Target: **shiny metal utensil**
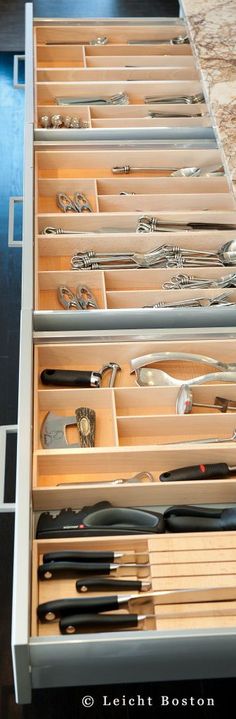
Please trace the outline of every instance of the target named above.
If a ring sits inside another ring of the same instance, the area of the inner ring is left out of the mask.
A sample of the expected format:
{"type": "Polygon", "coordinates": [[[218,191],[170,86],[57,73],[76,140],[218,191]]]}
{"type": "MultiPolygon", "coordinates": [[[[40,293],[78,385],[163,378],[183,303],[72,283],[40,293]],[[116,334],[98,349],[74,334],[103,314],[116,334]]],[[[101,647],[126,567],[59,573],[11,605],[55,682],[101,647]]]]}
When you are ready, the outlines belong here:
{"type": "Polygon", "coordinates": [[[89,486],[104,487],[110,486],[136,483],[155,482],[155,477],[154,479],[153,475],[149,472],[144,471],[139,473],[128,479],[124,478],[120,478],[107,482],[95,482],[91,481],[84,483],[75,482],[67,484],[66,482],[55,485],[58,486],[74,486],[85,487],[89,486]]]}
{"type": "Polygon", "coordinates": [[[178,445],[182,444],[186,445],[191,444],[203,444],[216,443],[214,444],[229,442],[235,442],[236,440],[236,427],[232,435],[229,437],[221,438],[223,437],[211,437],[207,439],[205,437],[194,440],[186,440],[174,442],[162,443],[166,445],[178,445]]]}
{"type": "Polygon", "coordinates": [[[220,176],[224,175],[224,170],[222,169],[222,165],[216,165],[203,168],[193,167],[175,168],[147,166],[149,167],[134,167],[127,165],[122,166],[118,166],[112,167],[112,174],[129,174],[135,172],[169,172],[171,177],[176,177],[180,176],[187,177],[209,176],[214,175],[220,176]]]}
{"type": "Polygon", "coordinates": [[[109,39],[105,36],[99,36],[91,40],[79,41],[78,40],[74,41],[62,41],[58,42],[48,41],[44,44],[49,45],[99,45],[104,45],[108,43],[109,39]]]}
{"type": "Polygon", "coordinates": [[[80,192],[74,193],[73,199],[65,193],[60,192],[56,194],[56,201],[57,205],[61,210],[65,212],[70,211],[81,213],[86,212],[93,212],[91,205],[88,200],[84,193],[80,192]]]}
{"type": "Polygon", "coordinates": [[[182,274],[177,275],[172,277],[170,281],[165,282],[162,286],[162,289],[168,290],[177,289],[183,289],[200,288],[204,289],[209,288],[223,287],[227,287],[231,288],[236,287],[236,273],[231,273],[231,274],[218,278],[211,279],[182,274]]]}
{"type": "Polygon", "coordinates": [[[205,117],[209,114],[206,112],[190,114],[192,113],[181,113],[175,112],[171,113],[166,111],[161,111],[157,112],[153,111],[149,111],[148,116],[146,117],[157,118],[186,118],[205,117]]]}
{"type": "Polygon", "coordinates": [[[193,407],[207,408],[211,409],[218,410],[223,413],[225,413],[229,410],[233,412],[236,411],[236,402],[234,402],[225,398],[221,398],[215,397],[215,404],[210,404],[193,402],[193,394],[191,389],[189,385],[183,384],[180,388],[177,396],[176,403],[176,413],[179,415],[190,414],[193,407]],[[220,402],[217,405],[217,400],[220,402]]]}
{"type": "Polygon", "coordinates": [[[209,177],[213,175],[218,176],[224,176],[224,170],[222,166],[222,164],[218,165],[215,165],[207,167],[199,168],[194,167],[186,168],[182,168],[176,171],[174,174],[175,177],[198,177],[202,176],[209,177]]]}
{"type": "Polygon", "coordinates": [[[56,103],[61,106],[74,105],[74,106],[81,105],[115,105],[122,104],[120,105],[129,104],[129,99],[128,94],[124,92],[120,92],[109,97],[87,97],[83,98],[65,97],[56,97],[56,103]]]}
{"type": "Polygon", "coordinates": [[[58,299],[61,305],[67,310],[73,309],[82,310],[86,310],[90,307],[93,309],[99,309],[95,298],[92,292],[87,286],[79,285],[74,294],[67,286],[62,286],[58,287],[58,299]]]}
{"type": "MultiPolygon", "coordinates": [[[[151,353],[134,358],[130,361],[131,373],[148,365],[160,362],[174,361],[183,362],[190,362],[206,364],[220,370],[220,372],[225,371],[236,371],[236,363],[231,363],[223,362],[211,357],[195,353],[177,352],[166,352],[151,353]]],[[[218,376],[220,379],[220,374],[218,376]]],[[[184,384],[183,380],[182,384],[184,384]]]]}
{"type": "Polygon", "coordinates": [[[136,383],[140,386],[174,386],[179,387],[184,384],[191,385],[205,384],[209,382],[219,382],[236,383],[236,372],[232,371],[216,373],[212,373],[188,379],[177,379],[162,370],[153,369],[144,367],[136,370],[136,383]]]}
{"type": "Polygon", "coordinates": [[[229,302],[229,295],[225,294],[222,294],[217,297],[210,298],[206,297],[201,297],[185,299],[171,302],[161,302],[151,305],[147,305],[143,308],[150,308],[159,309],[181,307],[199,307],[220,306],[225,305],[223,306],[235,305],[235,302],[229,302]]]}
{"type": "Polygon", "coordinates": [[[203,93],[198,93],[198,94],[186,96],[173,96],[169,97],[149,96],[144,97],[144,103],[155,104],[194,104],[206,102],[203,93]]]}
{"type": "MultiPolygon", "coordinates": [[[[175,231],[181,230],[182,231],[188,231],[204,229],[216,229],[223,230],[236,229],[236,225],[227,223],[211,222],[190,222],[186,223],[180,222],[167,221],[163,222],[157,218],[159,217],[141,216],[138,221],[138,224],[136,230],[138,232],[175,231]]],[[[236,240],[229,242],[224,245],[224,250],[236,252],[236,240]]]]}
{"type": "Polygon", "coordinates": [[[142,40],[136,39],[126,41],[128,45],[145,45],[154,44],[161,45],[165,44],[176,45],[188,44],[190,43],[189,39],[187,35],[183,36],[180,36],[182,35],[167,39],[146,39],[142,40]]]}
{"type": "Polygon", "coordinates": [[[91,235],[117,233],[130,233],[134,232],[135,234],[135,229],[133,230],[129,228],[118,228],[114,227],[97,229],[96,231],[89,231],[67,230],[63,228],[59,228],[48,226],[42,230],[42,235],[80,235],[89,236],[91,235]]]}

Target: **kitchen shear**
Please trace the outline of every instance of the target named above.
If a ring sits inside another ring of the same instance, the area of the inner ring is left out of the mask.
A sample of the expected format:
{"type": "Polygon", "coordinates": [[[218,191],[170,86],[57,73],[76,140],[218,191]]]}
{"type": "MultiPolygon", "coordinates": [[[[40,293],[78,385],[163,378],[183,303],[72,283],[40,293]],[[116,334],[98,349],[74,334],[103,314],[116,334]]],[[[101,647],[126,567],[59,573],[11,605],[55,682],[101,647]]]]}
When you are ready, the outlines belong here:
{"type": "Polygon", "coordinates": [[[87,198],[84,194],[80,192],[76,192],[73,197],[73,199],[65,193],[61,192],[56,194],[56,199],[57,205],[62,211],[66,212],[71,211],[80,213],[83,212],[93,212],[92,208],[87,198]]]}
{"type": "Polygon", "coordinates": [[[89,288],[85,285],[79,285],[76,289],[74,294],[71,289],[66,286],[60,286],[57,291],[58,295],[58,299],[61,305],[67,310],[73,309],[80,310],[86,310],[90,307],[93,309],[98,309],[97,302],[93,294],[89,288]]]}

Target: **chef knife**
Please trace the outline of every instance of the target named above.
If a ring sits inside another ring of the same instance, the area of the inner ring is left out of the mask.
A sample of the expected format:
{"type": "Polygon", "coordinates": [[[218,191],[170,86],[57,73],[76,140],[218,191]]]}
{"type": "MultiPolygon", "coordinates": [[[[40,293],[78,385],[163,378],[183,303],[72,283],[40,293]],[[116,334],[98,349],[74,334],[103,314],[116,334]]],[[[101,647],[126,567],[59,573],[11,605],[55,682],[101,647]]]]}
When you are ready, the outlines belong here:
{"type": "Polygon", "coordinates": [[[150,592],[145,595],[107,596],[75,598],[68,598],[52,600],[38,605],[37,614],[40,621],[45,622],[50,622],[56,619],[65,616],[69,616],[78,613],[85,613],[119,609],[124,605],[129,607],[130,603],[134,603],[152,600],[155,605],[206,602],[231,601],[236,599],[236,586],[222,586],[205,588],[201,587],[197,589],[184,589],[164,591],[158,591],[150,592]]]}

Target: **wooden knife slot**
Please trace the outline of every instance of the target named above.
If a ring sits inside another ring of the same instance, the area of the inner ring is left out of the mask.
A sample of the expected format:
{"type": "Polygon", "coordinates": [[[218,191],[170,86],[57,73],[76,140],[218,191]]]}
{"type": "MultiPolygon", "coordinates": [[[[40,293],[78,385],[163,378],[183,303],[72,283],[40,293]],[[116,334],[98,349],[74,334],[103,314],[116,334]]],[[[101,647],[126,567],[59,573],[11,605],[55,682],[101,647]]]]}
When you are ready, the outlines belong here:
{"type": "MultiPolygon", "coordinates": [[[[190,533],[174,535],[155,535],[141,539],[136,534],[133,538],[127,537],[96,538],[96,543],[93,538],[45,540],[37,540],[33,541],[32,592],[32,615],[31,632],[33,636],[46,636],[59,634],[58,621],[41,623],[37,619],[37,605],[54,599],[84,596],[76,592],[75,579],[57,579],[38,581],[37,570],[43,559],[43,554],[50,551],[81,549],[111,550],[132,553],[129,561],[141,561],[141,552],[147,552],[150,564],[151,591],[167,591],[183,589],[201,589],[235,587],[236,543],[236,531],[227,532],[198,533],[190,533]]],[[[118,613],[156,614],[156,621],[148,618],[140,625],[140,629],[156,629],[157,631],[177,629],[236,627],[236,601],[199,601],[197,590],[195,600],[187,603],[163,603],[145,593],[140,593],[140,601],[121,608],[118,613]]],[[[96,592],[97,596],[109,596],[111,592],[96,592]]],[[[85,597],[96,596],[89,591],[85,597]]],[[[116,590],[115,594],[122,596],[123,592],[116,590]]]]}

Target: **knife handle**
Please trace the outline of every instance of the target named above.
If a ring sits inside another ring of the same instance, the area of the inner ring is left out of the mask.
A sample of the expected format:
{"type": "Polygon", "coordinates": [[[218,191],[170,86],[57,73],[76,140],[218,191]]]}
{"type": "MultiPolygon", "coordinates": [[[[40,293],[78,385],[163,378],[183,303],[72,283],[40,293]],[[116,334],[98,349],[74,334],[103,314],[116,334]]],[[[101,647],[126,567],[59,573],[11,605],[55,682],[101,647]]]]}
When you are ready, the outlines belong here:
{"type": "Polygon", "coordinates": [[[142,581],[138,580],[126,580],[110,579],[91,577],[84,579],[80,579],[76,581],[76,588],[78,593],[81,593],[104,590],[109,591],[120,590],[127,591],[131,590],[142,591],[142,581]]]}
{"type": "Polygon", "coordinates": [[[194,466],[185,467],[168,471],[161,474],[159,478],[162,482],[182,481],[211,479],[222,478],[229,476],[230,472],[226,463],[214,463],[210,464],[202,464],[194,466]]]}
{"type": "Polygon", "coordinates": [[[73,577],[80,576],[87,576],[87,574],[96,574],[109,575],[112,569],[112,565],[110,563],[88,562],[63,562],[57,561],[44,564],[41,564],[38,568],[38,576],[39,580],[48,580],[59,577],[66,574],[67,576],[69,575],[73,577]]]}
{"type": "Polygon", "coordinates": [[[92,630],[97,631],[124,629],[134,628],[138,626],[138,615],[134,614],[103,615],[94,614],[72,615],[68,617],[63,617],[59,623],[60,632],[63,634],[68,634],[70,635],[82,632],[87,632],[92,630]]]}
{"type": "Polygon", "coordinates": [[[38,605],[37,612],[38,619],[43,622],[50,622],[55,620],[64,616],[68,617],[73,614],[79,615],[85,613],[85,614],[94,613],[101,611],[110,610],[115,610],[120,608],[120,604],[118,602],[118,598],[115,594],[114,596],[104,596],[80,598],[69,598],[49,601],[38,605]]]}
{"type": "Polygon", "coordinates": [[[64,551],[50,552],[43,555],[43,562],[45,563],[63,561],[73,562],[92,561],[101,561],[111,563],[114,561],[114,552],[110,551],[100,551],[94,550],[90,551],[84,550],[79,551],[75,550],[66,550],[64,551]]]}
{"type": "Polygon", "coordinates": [[[95,445],[95,440],[96,418],[96,414],[94,410],[87,407],[80,407],[75,410],[76,421],[79,434],[80,444],[81,448],[94,447],[95,445]]]}
{"type": "Polygon", "coordinates": [[[44,385],[49,385],[71,387],[80,387],[84,388],[95,387],[99,387],[101,383],[101,377],[100,373],[91,371],[75,370],[51,369],[44,369],[41,374],[41,380],[44,385]]]}

